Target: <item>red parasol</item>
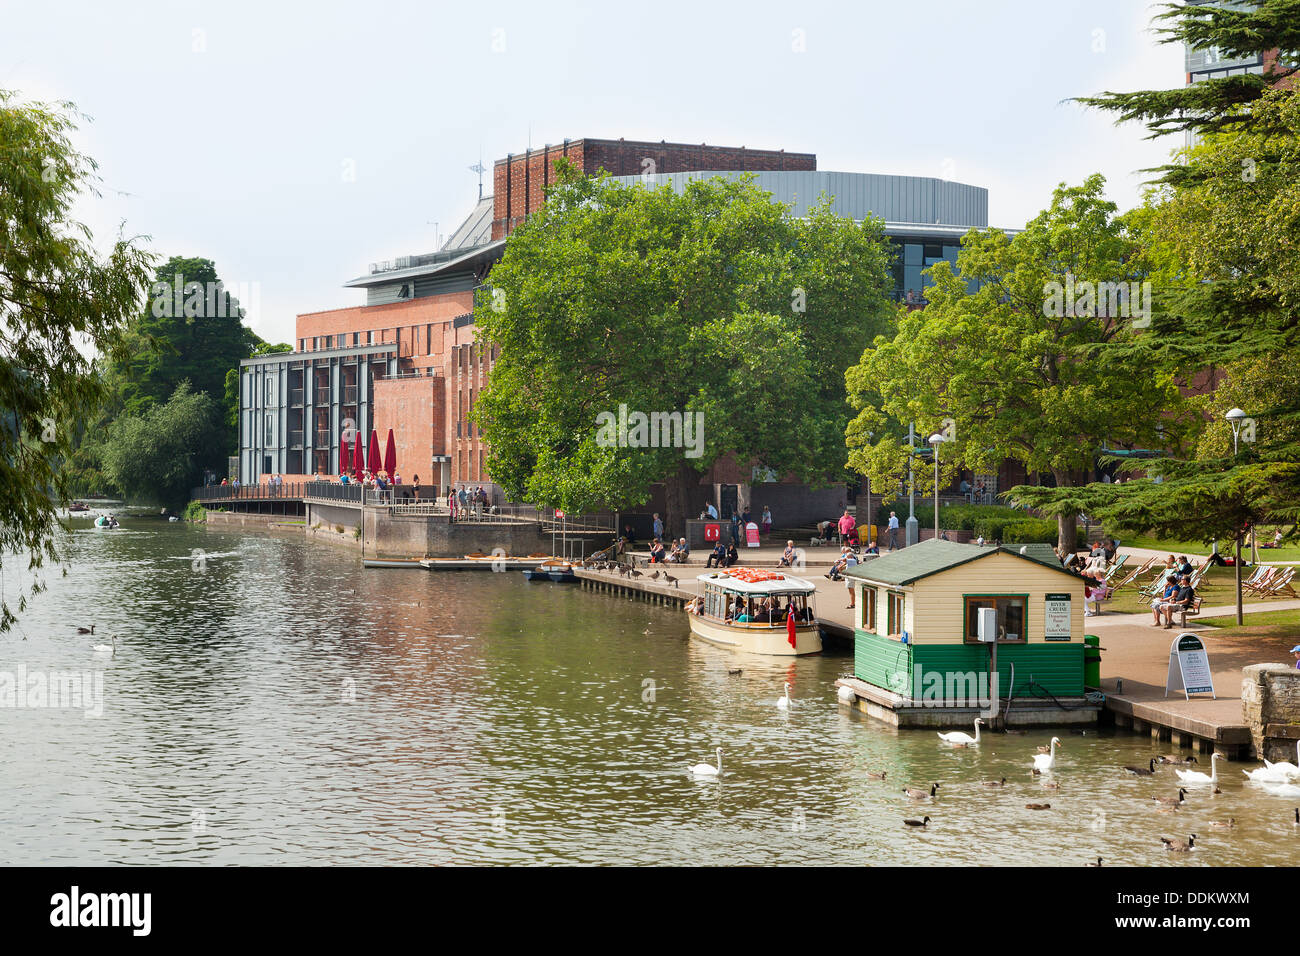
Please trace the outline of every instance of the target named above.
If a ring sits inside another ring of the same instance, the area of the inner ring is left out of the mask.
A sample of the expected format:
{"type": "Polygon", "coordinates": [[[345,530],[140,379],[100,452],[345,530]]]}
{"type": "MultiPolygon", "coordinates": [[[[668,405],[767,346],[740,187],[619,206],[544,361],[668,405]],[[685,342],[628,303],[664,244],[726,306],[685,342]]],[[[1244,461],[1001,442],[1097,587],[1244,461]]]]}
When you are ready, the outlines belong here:
{"type": "Polygon", "coordinates": [[[347,441],[341,438],[339,452],[339,475],[347,473],[350,459],[349,448],[347,441]]]}
{"type": "Polygon", "coordinates": [[[788,612],[786,626],[787,624],[787,635],[791,648],[796,648],[796,624],[793,604],[791,604],[788,612]]]}
{"type": "Polygon", "coordinates": [[[388,431],[383,461],[384,461],[384,470],[387,474],[390,481],[396,472],[396,452],[394,431],[391,427],[388,431]]]}
{"type": "Polygon", "coordinates": [[[357,435],[353,447],[353,476],[359,479],[364,471],[364,455],[362,447],[362,443],[359,435],[357,435]]]}
{"type": "Polygon", "coordinates": [[[376,430],[372,429],[371,435],[369,441],[367,457],[367,467],[370,472],[374,474],[381,470],[381,466],[379,442],[376,430]]]}

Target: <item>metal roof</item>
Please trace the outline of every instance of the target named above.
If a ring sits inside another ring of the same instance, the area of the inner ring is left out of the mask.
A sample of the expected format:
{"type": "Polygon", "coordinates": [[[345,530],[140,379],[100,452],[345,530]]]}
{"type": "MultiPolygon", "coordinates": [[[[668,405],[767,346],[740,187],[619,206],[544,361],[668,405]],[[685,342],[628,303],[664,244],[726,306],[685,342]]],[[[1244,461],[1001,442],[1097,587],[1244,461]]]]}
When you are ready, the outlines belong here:
{"type": "Polygon", "coordinates": [[[328,349],[269,353],[240,361],[240,367],[297,362],[312,359],[324,359],[389,353],[397,351],[398,346],[394,343],[377,343],[328,349]]]}
{"type": "Polygon", "coordinates": [[[478,200],[473,210],[444,243],[439,251],[443,252],[468,250],[491,241],[491,228],[493,217],[493,197],[489,195],[478,200]]]}
{"type": "Polygon", "coordinates": [[[495,256],[506,240],[502,239],[464,250],[452,250],[419,257],[420,264],[406,268],[372,273],[343,283],[345,288],[366,288],[411,278],[424,277],[463,268],[476,262],[484,256],[495,256]]]}
{"type": "Polygon", "coordinates": [[[878,583],[901,586],[998,553],[1009,554],[1074,578],[1078,577],[1063,568],[1048,545],[1033,544],[1020,546],[986,547],[936,539],[930,539],[857,565],[844,573],[849,576],[878,583]],[[1043,548],[1051,559],[1045,561],[1043,548]]]}

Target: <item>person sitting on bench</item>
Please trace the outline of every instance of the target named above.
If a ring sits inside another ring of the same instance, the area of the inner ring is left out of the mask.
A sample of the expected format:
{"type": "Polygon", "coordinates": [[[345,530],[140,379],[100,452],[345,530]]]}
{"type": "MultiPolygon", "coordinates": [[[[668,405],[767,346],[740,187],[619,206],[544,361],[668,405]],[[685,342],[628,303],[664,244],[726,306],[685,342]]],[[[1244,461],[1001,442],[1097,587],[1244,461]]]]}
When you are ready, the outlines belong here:
{"type": "Polygon", "coordinates": [[[1195,596],[1195,592],[1191,585],[1190,574],[1185,574],[1182,579],[1181,585],[1173,599],[1162,604],[1162,609],[1165,616],[1165,629],[1172,628],[1172,618],[1175,611],[1182,611],[1192,607],[1195,596]]]}
{"type": "Polygon", "coordinates": [[[778,567],[791,567],[796,558],[796,553],[793,540],[788,540],[787,545],[778,563],[778,567]]]}

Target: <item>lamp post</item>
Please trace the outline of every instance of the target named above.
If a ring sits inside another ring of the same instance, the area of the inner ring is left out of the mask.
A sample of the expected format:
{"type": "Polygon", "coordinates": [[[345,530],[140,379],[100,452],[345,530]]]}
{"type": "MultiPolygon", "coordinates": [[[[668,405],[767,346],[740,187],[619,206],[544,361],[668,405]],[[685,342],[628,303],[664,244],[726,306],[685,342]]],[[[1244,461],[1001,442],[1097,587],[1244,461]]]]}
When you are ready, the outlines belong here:
{"type": "MultiPolygon", "coordinates": [[[[1235,551],[1234,564],[1236,595],[1236,622],[1238,626],[1242,626],[1244,622],[1243,615],[1241,562],[1242,529],[1239,524],[1234,530],[1235,551]]],[[[1225,417],[1231,425],[1234,442],[1234,461],[1238,453],[1238,443],[1240,430],[1243,420],[1247,417],[1243,410],[1235,407],[1226,413],[1225,417]]]]}
{"type": "Polygon", "coordinates": [[[935,540],[939,539],[940,531],[939,510],[940,506],[939,497],[940,490],[939,486],[940,446],[946,439],[942,433],[933,433],[928,440],[929,444],[933,447],[935,470],[935,486],[934,490],[935,512],[935,526],[934,530],[935,540]]]}
{"type": "Polygon", "coordinates": [[[909,547],[919,542],[919,525],[915,515],[915,487],[913,469],[915,453],[915,438],[914,423],[909,423],[908,445],[909,447],[908,466],[909,498],[909,516],[906,522],[905,539],[905,545],[909,547]]]}

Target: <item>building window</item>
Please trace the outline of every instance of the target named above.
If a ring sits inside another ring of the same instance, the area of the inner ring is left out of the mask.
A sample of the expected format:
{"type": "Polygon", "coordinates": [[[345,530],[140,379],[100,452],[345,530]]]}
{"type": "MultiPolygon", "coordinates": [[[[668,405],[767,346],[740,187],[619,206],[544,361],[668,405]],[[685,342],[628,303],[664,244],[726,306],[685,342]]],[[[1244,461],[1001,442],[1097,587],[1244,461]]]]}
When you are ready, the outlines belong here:
{"type": "Polygon", "coordinates": [[[904,629],[905,617],[905,597],[903,593],[890,591],[888,595],[886,627],[890,636],[901,635],[904,629]]]}
{"type": "Polygon", "coordinates": [[[268,412],[265,416],[265,436],[264,447],[268,448],[274,446],[274,415],[268,412]]]}
{"type": "Polygon", "coordinates": [[[1023,595],[982,595],[980,596],[966,596],[965,601],[965,619],[966,623],[964,639],[968,643],[978,642],[978,613],[981,608],[996,608],[997,614],[999,643],[1026,643],[1026,613],[1027,597],[1023,595]]]}
{"type": "Polygon", "coordinates": [[[306,352],[306,338],[299,338],[299,352],[306,352]]]}

